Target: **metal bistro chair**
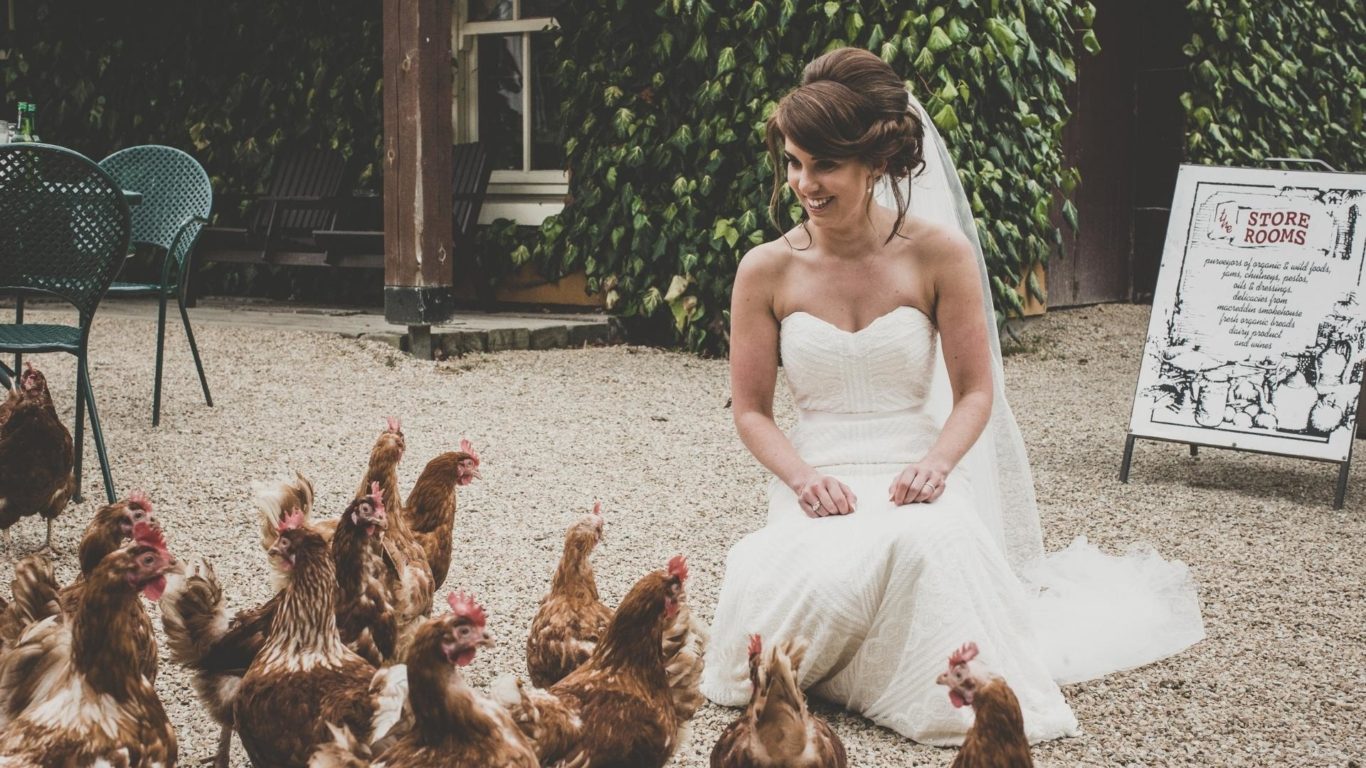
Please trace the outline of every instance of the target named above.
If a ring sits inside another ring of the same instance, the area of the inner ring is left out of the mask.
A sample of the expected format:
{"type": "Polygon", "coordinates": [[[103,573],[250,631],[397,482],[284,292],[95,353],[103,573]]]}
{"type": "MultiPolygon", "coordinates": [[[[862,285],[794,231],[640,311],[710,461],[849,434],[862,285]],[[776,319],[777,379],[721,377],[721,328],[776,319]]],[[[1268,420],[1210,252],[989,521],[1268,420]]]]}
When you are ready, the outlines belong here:
{"type": "MultiPolygon", "coordinates": [[[[77,325],[0,323],[0,352],[30,353],[65,352],[77,357],[77,380],[75,406],[74,469],[78,502],[81,498],[84,410],[87,405],[108,501],[115,502],[114,485],[89,375],[88,340],[95,310],[126,256],[130,231],[130,210],[121,188],[104,170],[83,155],[60,147],[26,143],[0,146],[0,295],[14,293],[21,302],[25,295],[55,296],[73,305],[79,314],[77,325]]],[[[0,363],[0,378],[6,372],[0,363]]]]}
{"type": "Polygon", "coordinates": [[[185,299],[192,252],[212,208],[212,188],[208,175],[195,159],[181,150],[166,146],[145,145],[127,148],[105,158],[99,164],[122,188],[143,194],[142,202],[131,210],[131,245],[152,247],[163,255],[160,281],[156,283],[114,282],[108,290],[110,296],[156,296],[159,303],[152,425],[159,426],[167,302],[168,297],[175,296],[207,406],[214,405],[186,308],[185,299]]]}

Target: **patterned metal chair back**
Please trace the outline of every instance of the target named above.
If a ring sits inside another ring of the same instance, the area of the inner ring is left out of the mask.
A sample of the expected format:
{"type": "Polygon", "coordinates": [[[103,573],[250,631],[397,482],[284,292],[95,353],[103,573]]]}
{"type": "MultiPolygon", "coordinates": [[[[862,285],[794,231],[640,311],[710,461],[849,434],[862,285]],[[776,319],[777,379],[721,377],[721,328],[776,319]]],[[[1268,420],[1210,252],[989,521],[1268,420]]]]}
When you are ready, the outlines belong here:
{"type": "Polygon", "coordinates": [[[207,173],[193,157],[176,148],[157,145],[144,145],[123,149],[103,159],[99,164],[122,188],[139,192],[143,195],[142,203],[131,208],[132,228],[130,238],[132,243],[153,245],[164,249],[179,267],[194,244],[209,215],[212,205],[212,187],[207,173]]]}
{"type": "Polygon", "coordinates": [[[46,293],[67,300],[88,320],[126,257],[130,231],[130,211],[120,186],[93,161],[69,149],[43,144],[0,144],[0,293],[13,291],[46,293]]]}

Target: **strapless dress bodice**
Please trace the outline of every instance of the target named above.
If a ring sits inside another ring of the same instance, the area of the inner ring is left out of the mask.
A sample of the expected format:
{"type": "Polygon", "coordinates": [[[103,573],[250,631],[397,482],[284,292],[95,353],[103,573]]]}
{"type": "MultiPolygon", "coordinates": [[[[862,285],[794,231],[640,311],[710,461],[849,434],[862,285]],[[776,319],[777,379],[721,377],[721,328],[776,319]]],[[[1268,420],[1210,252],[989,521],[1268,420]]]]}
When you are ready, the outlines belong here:
{"type": "Polygon", "coordinates": [[[903,306],[879,317],[857,332],[845,330],[803,310],[788,315],[781,321],[780,346],[784,373],[798,411],[798,422],[788,435],[805,461],[815,467],[884,468],[921,459],[937,437],[939,425],[925,410],[936,360],[937,330],[929,317],[915,307],[903,306]]]}

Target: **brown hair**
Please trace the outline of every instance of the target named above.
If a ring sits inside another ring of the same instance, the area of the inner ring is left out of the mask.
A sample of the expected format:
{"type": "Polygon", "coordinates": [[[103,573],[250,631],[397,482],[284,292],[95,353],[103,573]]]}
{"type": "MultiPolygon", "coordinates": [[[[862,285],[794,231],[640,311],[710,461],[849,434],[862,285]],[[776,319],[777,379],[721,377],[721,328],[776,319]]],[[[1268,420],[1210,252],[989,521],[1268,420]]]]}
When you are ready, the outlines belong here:
{"type": "Polygon", "coordinates": [[[910,200],[904,199],[897,182],[916,173],[924,166],[923,153],[924,128],[918,114],[911,109],[905,85],[889,65],[866,49],[840,48],[818,57],[805,67],[801,84],[784,96],[766,124],[766,141],[774,172],[774,184],[769,206],[769,219],[781,232],[786,229],[778,223],[779,202],[786,183],[785,140],[789,140],[814,156],[836,159],[856,158],[888,175],[897,205],[897,217],[887,242],[897,235],[905,218],[910,200]]]}

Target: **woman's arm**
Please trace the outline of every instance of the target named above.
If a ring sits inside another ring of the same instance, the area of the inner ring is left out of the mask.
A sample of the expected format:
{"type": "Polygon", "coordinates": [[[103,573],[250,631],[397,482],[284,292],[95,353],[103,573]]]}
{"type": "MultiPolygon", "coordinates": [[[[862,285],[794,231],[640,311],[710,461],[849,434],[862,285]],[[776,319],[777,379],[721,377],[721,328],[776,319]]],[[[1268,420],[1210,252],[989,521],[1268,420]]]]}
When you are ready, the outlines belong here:
{"type": "Polygon", "coordinates": [[[925,244],[919,249],[934,285],[933,308],[953,397],[953,408],[943,426],[939,437],[925,457],[902,472],[889,491],[893,502],[899,504],[933,500],[942,494],[947,477],[980,436],[990,417],[993,392],[991,360],[979,273],[975,253],[966,238],[952,230],[936,228],[927,234],[925,244]]]}
{"type": "Polygon", "coordinates": [[[779,322],[774,310],[774,290],[781,275],[781,254],[774,251],[771,243],[754,248],[743,258],[737,271],[732,294],[730,352],[733,420],[742,442],[758,461],[795,492],[809,515],[846,514],[853,510],[855,499],[851,491],[839,481],[819,473],[802,459],[788,438],[777,426],[773,416],[773,399],[778,366],[779,322]]]}

